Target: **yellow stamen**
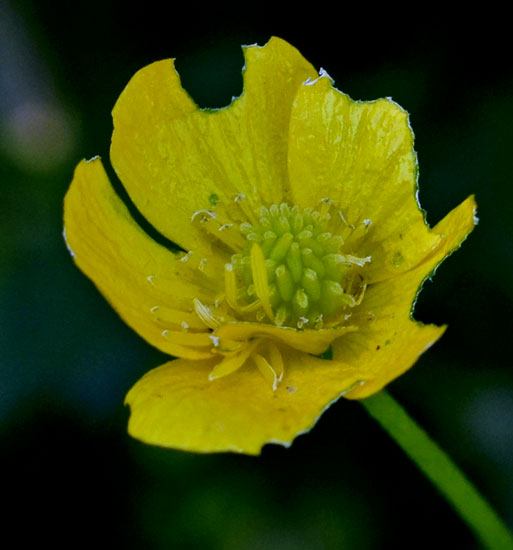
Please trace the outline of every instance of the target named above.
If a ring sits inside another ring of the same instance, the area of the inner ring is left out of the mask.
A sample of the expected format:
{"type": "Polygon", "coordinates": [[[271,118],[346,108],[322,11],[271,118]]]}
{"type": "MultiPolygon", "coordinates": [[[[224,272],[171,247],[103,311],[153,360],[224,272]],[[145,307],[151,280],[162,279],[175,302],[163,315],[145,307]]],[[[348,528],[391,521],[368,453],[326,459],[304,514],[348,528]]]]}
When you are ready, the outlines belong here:
{"type": "Polygon", "coordinates": [[[233,265],[228,262],[225,266],[224,275],[225,273],[225,294],[227,302],[229,306],[236,310],[238,309],[236,295],[236,281],[235,274],[233,270],[233,265]]]}
{"type": "Polygon", "coordinates": [[[326,197],[321,200],[321,204],[320,213],[323,217],[327,214],[328,214],[330,210],[334,203],[334,201],[326,197]]]}
{"type": "Polygon", "coordinates": [[[359,305],[361,304],[367,287],[367,283],[364,283],[362,278],[362,280],[361,285],[359,291],[359,292],[355,297],[355,305],[359,305]]]}
{"type": "Polygon", "coordinates": [[[208,210],[199,210],[193,214],[191,221],[193,222],[200,223],[203,229],[216,239],[220,241],[233,251],[237,251],[241,249],[245,242],[243,236],[236,230],[234,225],[228,221],[220,219],[217,212],[208,210]]]}
{"type": "Polygon", "coordinates": [[[371,261],[371,257],[369,256],[362,258],[350,255],[345,255],[343,256],[348,265],[356,265],[360,267],[364,266],[365,264],[370,262],[371,261]]]}
{"type": "Polygon", "coordinates": [[[258,354],[254,354],[252,357],[257,367],[267,382],[272,387],[273,391],[276,391],[279,381],[278,376],[276,372],[268,361],[262,356],[258,354]]]}
{"type": "Polygon", "coordinates": [[[213,368],[209,375],[209,379],[212,380],[223,377],[234,372],[244,365],[248,358],[255,350],[261,342],[261,339],[256,339],[250,344],[245,346],[239,353],[225,358],[213,368]]]}
{"type": "Polygon", "coordinates": [[[208,328],[215,329],[219,327],[220,323],[213,315],[209,307],[204,305],[201,301],[194,297],[193,301],[194,309],[199,318],[203,321],[208,328]]]}
{"type": "Polygon", "coordinates": [[[354,300],[354,304],[349,307],[359,306],[362,301],[367,287],[367,283],[364,283],[364,279],[361,275],[354,273],[350,280],[345,292],[352,295],[354,300]],[[357,276],[360,280],[360,286],[358,290],[357,294],[352,294],[353,285],[357,276]]]}
{"type": "Polygon", "coordinates": [[[239,193],[234,199],[235,203],[243,214],[244,219],[249,220],[253,224],[257,224],[257,219],[255,215],[255,210],[252,204],[251,205],[252,201],[248,201],[248,197],[242,193],[239,193]]]}
{"type": "Polygon", "coordinates": [[[236,311],[242,313],[255,311],[259,309],[262,304],[260,299],[257,300],[245,306],[239,306],[237,299],[236,277],[232,264],[225,264],[225,291],[226,300],[229,306],[236,311]]]}
{"type": "Polygon", "coordinates": [[[280,350],[278,346],[273,342],[269,342],[268,347],[270,359],[273,368],[276,373],[279,383],[283,379],[284,373],[284,363],[282,355],[280,350]]]}
{"type": "Polygon", "coordinates": [[[261,248],[258,243],[254,243],[251,249],[251,266],[253,281],[255,287],[255,291],[262,303],[262,307],[269,318],[274,322],[274,317],[270,303],[270,294],[267,276],[267,271],[265,263],[265,258],[261,248]]]}
{"type": "Polygon", "coordinates": [[[367,284],[363,284],[361,288],[360,292],[355,300],[355,305],[357,306],[361,304],[363,300],[364,295],[367,287],[367,284]]]}

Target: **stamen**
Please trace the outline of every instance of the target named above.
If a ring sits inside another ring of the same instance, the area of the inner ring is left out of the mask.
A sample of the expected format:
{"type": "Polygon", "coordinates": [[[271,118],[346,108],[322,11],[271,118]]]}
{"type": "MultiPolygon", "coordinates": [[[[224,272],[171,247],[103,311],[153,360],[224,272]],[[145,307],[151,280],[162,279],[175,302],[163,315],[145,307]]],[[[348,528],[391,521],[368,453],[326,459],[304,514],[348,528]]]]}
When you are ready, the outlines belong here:
{"type": "Polygon", "coordinates": [[[274,370],[277,376],[279,383],[283,379],[284,373],[284,364],[283,357],[278,346],[274,342],[269,342],[268,346],[271,363],[274,370]]]}
{"type": "Polygon", "coordinates": [[[299,318],[297,322],[296,327],[298,331],[303,331],[306,324],[307,325],[309,323],[309,319],[305,317],[299,317],[299,318]]]}
{"type": "Polygon", "coordinates": [[[234,226],[228,221],[220,220],[217,212],[208,210],[199,210],[193,214],[191,221],[194,222],[198,218],[203,230],[204,230],[213,237],[224,244],[234,252],[240,250],[243,246],[245,241],[240,232],[232,230],[234,226]]]}
{"type": "Polygon", "coordinates": [[[352,290],[355,279],[357,276],[360,280],[360,285],[357,294],[353,295],[354,301],[354,305],[360,305],[362,301],[367,287],[367,283],[365,283],[362,276],[355,273],[350,280],[346,291],[348,294],[352,294],[352,290]]]}
{"type": "Polygon", "coordinates": [[[362,258],[350,255],[345,255],[344,257],[346,262],[350,265],[356,265],[360,267],[364,266],[365,264],[370,262],[371,261],[371,257],[369,256],[362,258]]]}
{"type": "Polygon", "coordinates": [[[324,327],[324,318],[323,314],[319,314],[315,319],[314,325],[315,329],[320,330],[324,327]]]}
{"type": "Polygon", "coordinates": [[[359,293],[355,299],[355,305],[357,306],[361,304],[363,300],[364,295],[367,287],[367,283],[363,284],[362,284],[361,288],[359,293]]]}
{"type": "Polygon", "coordinates": [[[209,337],[214,347],[215,348],[219,347],[220,343],[220,338],[212,334],[209,334],[209,337]]]}
{"type": "Polygon", "coordinates": [[[236,279],[232,264],[225,264],[225,287],[226,295],[225,293],[226,300],[229,306],[236,311],[243,313],[255,311],[260,308],[262,303],[260,299],[259,299],[248,305],[244,306],[240,306],[238,303],[237,296],[236,279]]]}
{"type": "Polygon", "coordinates": [[[267,382],[272,387],[273,391],[276,391],[279,381],[278,376],[276,372],[268,361],[262,356],[258,354],[254,354],[252,357],[257,367],[267,382]]]}
{"type": "Polygon", "coordinates": [[[250,344],[245,346],[240,352],[235,355],[226,357],[212,369],[209,375],[209,379],[212,380],[223,377],[234,372],[244,365],[249,357],[256,349],[261,342],[261,339],[257,339],[250,344]]]}
{"type": "Polygon", "coordinates": [[[232,264],[225,264],[225,281],[226,299],[230,307],[236,310],[238,309],[237,301],[236,296],[236,280],[235,275],[232,264]]]}
{"type": "Polygon", "coordinates": [[[194,309],[199,318],[203,321],[208,328],[215,329],[219,327],[220,325],[219,321],[214,317],[209,307],[201,303],[201,301],[194,297],[193,301],[194,309]]]}
{"type": "Polygon", "coordinates": [[[219,231],[223,231],[227,229],[229,229],[234,226],[233,225],[232,223],[225,223],[219,227],[218,230],[219,231]]]}
{"type": "Polygon", "coordinates": [[[239,193],[234,199],[235,204],[238,206],[242,213],[244,218],[250,221],[253,225],[257,225],[257,218],[255,217],[254,210],[255,210],[249,202],[247,198],[243,193],[239,193]]]}
{"type": "Polygon", "coordinates": [[[340,211],[339,209],[338,213],[341,220],[344,225],[349,228],[354,229],[355,229],[355,226],[351,224],[348,223],[341,209],[340,211]]]}
{"type": "Polygon", "coordinates": [[[270,299],[269,288],[267,278],[267,272],[265,264],[265,259],[260,246],[256,243],[254,243],[251,249],[251,268],[256,295],[260,298],[265,312],[270,319],[274,321],[274,316],[270,304],[270,299]]]}
{"type": "Polygon", "coordinates": [[[209,219],[216,218],[216,212],[214,211],[203,209],[204,210],[199,210],[193,213],[191,217],[191,222],[194,222],[197,217],[200,216],[200,223],[206,223],[209,219]]]}
{"type": "Polygon", "coordinates": [[[321,200],[321,207],[320,212],[321,216],[325,216],[333,205],[334,203],[335,202],[327,197],[322,199],[321,200]]]}

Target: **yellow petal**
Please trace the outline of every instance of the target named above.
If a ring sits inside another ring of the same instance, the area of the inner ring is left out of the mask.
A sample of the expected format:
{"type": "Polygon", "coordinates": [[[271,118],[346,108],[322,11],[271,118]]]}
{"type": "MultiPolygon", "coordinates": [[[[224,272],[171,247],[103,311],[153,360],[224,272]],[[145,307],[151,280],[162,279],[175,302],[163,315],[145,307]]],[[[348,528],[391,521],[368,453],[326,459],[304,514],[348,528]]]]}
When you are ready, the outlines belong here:
{"type": "Polygon", "coordinates": [[[246,67],[244,73],[244,92],[228,108],[214,111],[200,110],[182,88],[172,60],[157,62],[142,69],[134,76],[121,95],[113,111],[114,127],[111,152],[113,166],[139,210],[163,234],[186,249],[197,249],[204,235],[189,223],[194,212],[212,207],[212,197],[226,206],[232,204],[235,197],[242,193],[246,202],[254,207],[263,201],[279,203],[283,197],[287,180],[287,132],[292,102],[298,86],[316,72],[297,50],[282,40],[273,37],[265,47],[252,46],[244,48],[246,67]]]}
{"type": "Polygon", "coordinates": [[[416,199],[417,181],[417,161],[413,146],[413,134],[409,125],[407,113],[390,99],[382,99],[371,102],[356,102],[334,88],[329,77],[325,76],[312,83],[303,84],[298,92],[292,109],[289,139],[289,164],[290,182],[294,203],[319,209],[321,199],[331,199],[334,204],[334,215],[339,209],[348,225],[356,229],[346,242],[347,249],[361,257],[371,256],[372,260],[365,273],[370,281],[377,281],[411,269],[437,246],[440,237],[428,229],[416,199]]]}
{"type": "Polygon", "coordinates": [[[310,429],[329,405],[360,380],[352,367],[333,361],[324,361],[299,352],[291,351],[284,355],[286,378],[274,391],[266,384],[257,368],[251,363],[229,376],[213,381],[207,379],[214,361],[193,361],[181,359],[167,363],[147,373],[128,393],[126,400],[131,409],[128,433],[144,442],[161,446],[199,452],[231,451],[257,455],[265,443],[275,443],[288,446],[296,436],[310,429]]]}
{"type": "Polygon", "coordinates": [[[333,355],[335,359],[346,362],[354,366],[368,382],[355,389],[346,396],[350,398],[362,398],[372,395],[412,366],[423,352],[427,350],[443,333],[446,327],[439,327],[432,325],[424,325],[411,319],[411,310],[423,281],[432,274],[439,263],[458,247],[475,225],[475,200],[470,197],[448,214],[432,231],[440,235],[442,243],[432,255],[428,257],[414,269],[400,276],[369,286],[362,305],[355,309],[352,321],[358,324],[359,331],[347,335],[333,343],[333,355]]]}
{"type": "Polygon", "coordinates": [[[209,349],[211,344],[205,326],[193,311],[193,298],[209,299],[215,282],[199,271],[180,261],[176,255],[156,243],[134,222],[125,206],[113,190],[99,158],[88,161],[83,161],[77,166],[71,186],[65,198],[64,220],[66,241],[75,262],[80,268],[96,285],[124,320],[152,345],[169,354],[191,358],[205,358],[211,356],[209,349]]]}

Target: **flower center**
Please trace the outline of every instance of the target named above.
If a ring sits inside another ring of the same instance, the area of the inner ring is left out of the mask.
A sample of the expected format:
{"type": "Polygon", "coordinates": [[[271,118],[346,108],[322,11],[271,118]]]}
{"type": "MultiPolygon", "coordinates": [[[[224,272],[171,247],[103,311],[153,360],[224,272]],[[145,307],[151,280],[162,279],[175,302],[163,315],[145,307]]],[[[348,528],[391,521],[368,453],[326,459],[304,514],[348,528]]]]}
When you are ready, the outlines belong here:
{"type": "Polygon", "coordinates": [[[359,271],[371,258],[361,258],[340,252],[344,243],[341,235],[333,235],[329,230],[331,216],[326,212],[322,213],[308,208],[302,210],[297,206],[291,207],[285,203],[261,208],[257,222],[252,224],[245,222],[240,225],[240,230],[245,239],[241,252],[232,256],[231,263],[225,265],[226,298],[229,305],[239,313],[256,316],[257,321],[262,321],[266,317],[278,326],[303,327],[320,329],[328,324],[337,324],[343,311],[360,303],[365,289],[364,280],[359,271]]]}

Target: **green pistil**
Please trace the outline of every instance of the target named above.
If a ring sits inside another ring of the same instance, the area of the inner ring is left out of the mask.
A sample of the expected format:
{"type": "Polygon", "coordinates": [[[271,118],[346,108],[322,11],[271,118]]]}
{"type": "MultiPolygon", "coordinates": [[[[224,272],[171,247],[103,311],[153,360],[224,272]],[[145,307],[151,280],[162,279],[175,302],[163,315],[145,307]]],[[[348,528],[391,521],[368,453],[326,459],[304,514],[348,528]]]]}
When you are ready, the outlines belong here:
{"type": "Polygon", "coordinates": [[[239,279],[246,286],[240,297],[242,302],[251,304],[255,299],[255,286],[250,257],[253,245],[258,244],[264,256],[270,306],[274,314],[274,322],[280,326],[294,326],[310,328],[321,328],[325,319],[335,319],[346,307],[352,307],[357,303],[355,296],[362,293],[362,279],[355,273],[371,258],[360,258],[340,253],[344,242],[340,236],[332,234],[329,230],[330,215],[320,213],[309,208],[302,210],[284,203],[260,208],[259,224],[241,223],[240,231],[246,238],[246,244],[241,253],[232,256],[232,264],[239,279]]]}

